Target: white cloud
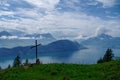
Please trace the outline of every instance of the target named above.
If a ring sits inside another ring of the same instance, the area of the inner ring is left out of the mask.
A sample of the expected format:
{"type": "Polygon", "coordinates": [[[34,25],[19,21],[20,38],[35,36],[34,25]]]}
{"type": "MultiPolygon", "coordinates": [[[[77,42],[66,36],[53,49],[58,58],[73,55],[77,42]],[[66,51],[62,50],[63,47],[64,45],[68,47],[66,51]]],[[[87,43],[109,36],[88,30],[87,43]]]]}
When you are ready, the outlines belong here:
{"type": "MultiPolygon", "coordinates": [[[[109,31],[107,33],[115,35],[116,34],[117,36],[116,31],[112,31],[118,29],[118,27],[120,27],[119,21],[112,20],[112,21],[110,20],[106,21],[101,19],[97,17],[89,16],[84,13],[78,13],[80,14],[76,13],[68,12],[61,13],[57,12],[55,13],[44,15],[44,16],[40,18],[38,14],[38,16],[36,15],[35,19],[31,19],[19,18],[19,20],[11,20],[3,19],[5,20],[1,21],[0,26],[6,26],[6,28],[11,28],[20,30],[30,33],[38,32],[39,33],[45,33],[49,32],[52,33],[52,34],[57,36],[58,38],[62,36],[67,38],[67,37],[69,38],[76,37],[80,35],[82,35],[89,36],[94,35],[96,34],[96,30],[99,31],[98,28],[103,28],[103,29],[107,28],[109,31]],[[114,25],[114,30],[113,28],[114,25]],[[60,34],[57,34],[58,33],[60,34]]],[[[99,33],[98,31],[97,35],[99,33]]],[[[30,14],[29,16],[31,16],[30,14]]]]}
{"type": "Polygon", "coordinates": [[[107,30],[106,27],[99,27],[96,29],[95,36],[105,33],[104,34],[108,32],[108,28],[107,30]]]}
{"type": "Polygon", "coordinates": [[[19,37],[15,36],[1,36],[0,39],[17,39],[19,37]]]}
{"type": "Polygon", "coordinates": [[[20,18],[21,17],[33,18],[33,19],[37,17],[38,19],[38,16],[41,17],[43,16],[42,13],[39,12],[35,9],[26,9],[18,8],[15,12],[17,16],[18,14],[20,18]]]}
{"type": "Polygon", "coordinates": [[[3,0],[0,0],[0,8],[6,10],[8,10],[8,7],[10,7],[10,5],[7,1],[3,0]]]}
{"type": "Polygon", "coordinates": [[[54,10],[55,9],[55,5],[59,3],[59,0],[24,0],[27,2],[37,7],[42,8],[49,10],[54,10]]]}
{"type": "Polygon", "coordinates": [[[117,4],[117,0],[95,0],[97,1],[101,3],[102,3],[104,8],[108,7],[112,7],[116,5],[117,4]]]}
{"type": "Polygon", "coordinates": [[[10,5],[10,3],[9,5],[7,1],[0,1],[0,6],[4,6],[9,7],[10,5]]]}
{"type": "Polygon", "coordinates": [[[7,15],[7,16],[12,15],[14,15],[14,12],[12,11],[0,11],[0,16],[7,15]]]}
{"type": "MultiPolygon", "coordinates": [[[[24,0],[30,4],[36,6],[36,7],[30,9],[28,8],[16,8],[16,10],[14,11],[2,11],[1,10],[0,15],[7,15],[11,16],[17,19],[12,19],[10,20],[5,18],[1,18],[0,24],[0,28],[7,27],[5,28],[12,29],[10,28],[14,29],[21,30],[28,33],[34,33],[36,32],[41,33],[45,33],[49,32],[53,34],[54,36],[59,38],[60,37],[62,36],[62,38],[66,37],[70,38],[74,37],[81,38],[82,34],[84,36],[89,36],[94,35],[99,33],[99,28],[100,30],[101,28],[106,29],[106,27],[108,31],[107,33],[115,36],[115,35],[119,36],[119,30],[118,32],[114,31],[117,30],[120,28],[119,24],[120,25],[118,20],[104,20],[98,17],[88,15],[85,13],[79,11],[79,13],[74,12],[70,12],[64,11],[66,12],[61,12],[57,11],[55,7],[59,2],[59,0],[24,0]],[[45,10],[45,14],[41,13],[41,8],[44,8],[45,10]],[[18,16],[13,16],[16,15],[18,16]],[[98,32],[96,32],[97,30],[98,32]]],[[[75,0],[70,0],[70,3],[67,4],[72,4],[73,7],[76,8],[74,4],[71,3],[75,3],[80,0],[74,1],[75,0]]],[[[98,0],[96,1],[100,1],[100,0],[98,0]]],[[[108,2],[104,3],[107,4],[107,3],[108,2]]],[[[101,1],[102,2],[102,0],[101,1]]]]}
{"type": "Polygon", "coordinates": [[[87,3],[87,5],[97,5],[99,3],[97,2],[92,2],[94,1],[87,3]]]}
{"type": "Polygon", "coordinates": [[[113,19],[117,19],[120,18],[120,15],[112,16],[108,15],[105,17],[113,19]]]}

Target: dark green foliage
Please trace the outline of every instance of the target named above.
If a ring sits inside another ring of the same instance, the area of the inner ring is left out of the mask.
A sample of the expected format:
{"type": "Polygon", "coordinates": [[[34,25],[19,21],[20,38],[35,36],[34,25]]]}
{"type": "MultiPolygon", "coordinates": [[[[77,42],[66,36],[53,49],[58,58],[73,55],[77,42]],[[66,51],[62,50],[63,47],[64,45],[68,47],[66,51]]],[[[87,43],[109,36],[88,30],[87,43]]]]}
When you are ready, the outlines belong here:
{"type": "Polygon", "coordinates": [[[8,66],[8,69],[11,68],[10,63],[8,66]]]}
{"type": "Polygon", "coordinates": [[[29,62],[27,58],[25,63],[28,64],[29,64],[29,62]]]}
{"type": "Polygon", "coordinates": [[[102,58],[101,58],[96,62],[99,63],[103,63],[104,62],[102,58]]]}
{"type": "Polygon", "coordinates": [[[108,62],[112,60],[114,56],[114,54],[113,54],[111,49],[107,49],[107,50],[103,58],[104,63],[105,62],[108,62]]]}
{"type": "Polygon", "coordinates": [[[27,58],[24,64],[24,65],[28,65],[29,63],[28,59],[27,58]]]}
{"type": "Polygon", "coordinates": [[[36,61],[36,64],[40,64],[40,60],[38,58],[36,61]]]}
{"type": "Polygon", "coordinates": [[[103,58],[101,58],[96,62],[99,63],[108,62],[112,60],[113,60],[114,55],[111,49],[108,48],[103,58]]]}
{"type": "Polygon", "coordinates": [[[0,65],[0,70],[2,70],[1,66],[0,65]]]}
{"type": "Polygon", "coordinates": [[[14,59],[13,66],[14,67],[16,67],[21,65],[20,57],[18,56],[14,59]]]}

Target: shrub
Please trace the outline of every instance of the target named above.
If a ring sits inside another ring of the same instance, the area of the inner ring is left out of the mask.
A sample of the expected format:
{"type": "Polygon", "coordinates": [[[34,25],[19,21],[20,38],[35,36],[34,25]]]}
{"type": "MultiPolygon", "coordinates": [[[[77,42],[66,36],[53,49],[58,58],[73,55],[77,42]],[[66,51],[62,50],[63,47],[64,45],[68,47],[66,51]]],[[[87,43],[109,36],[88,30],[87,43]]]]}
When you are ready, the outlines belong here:
{"type": "Polygon", "coordinates": [[[99,63],[103,63],[103,59],[101,58],[96,62],[99,63]]]}
{"type": "Polygon", "coordinates": [[[40,64],[40,60],[38,58],[36,61],[36,64],[40,64]]]}

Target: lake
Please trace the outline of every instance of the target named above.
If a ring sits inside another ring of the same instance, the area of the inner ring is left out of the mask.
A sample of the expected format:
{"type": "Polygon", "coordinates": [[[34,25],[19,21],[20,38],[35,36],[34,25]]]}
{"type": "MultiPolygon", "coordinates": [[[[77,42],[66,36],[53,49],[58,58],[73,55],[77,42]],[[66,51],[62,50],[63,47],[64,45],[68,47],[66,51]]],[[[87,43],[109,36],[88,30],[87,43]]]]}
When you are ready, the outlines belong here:
{"type": "MultiPolygon", "coordinates": [[[[107,49],[103,49],[98,47],[91,47],[91,46],[87,49],[81,50],[73,52],[63,52],[47,53],[39,53],[39,57],[40,61],[44,64],[51,63],[68,63],[83,64],[96,64],[97,60],[104,56],[105,52],[107,49]]],[[[13,63],[13,59],[16,57],[14,56],[10,56],[6,57],[1,57],[0,60],[0,66],[3,68],[7,68],[9,64],[12,65],[13,63]]],[[[21,58],[23,64],[24,61],[25,63],[25,59],[28,58],[30,63],[34,63],[35,61],[35,54],[27,54],[23,55],[19,54],[21,58]]],[[[120,57],[120,49],[112,49],[115,57],[120,57]]]]}

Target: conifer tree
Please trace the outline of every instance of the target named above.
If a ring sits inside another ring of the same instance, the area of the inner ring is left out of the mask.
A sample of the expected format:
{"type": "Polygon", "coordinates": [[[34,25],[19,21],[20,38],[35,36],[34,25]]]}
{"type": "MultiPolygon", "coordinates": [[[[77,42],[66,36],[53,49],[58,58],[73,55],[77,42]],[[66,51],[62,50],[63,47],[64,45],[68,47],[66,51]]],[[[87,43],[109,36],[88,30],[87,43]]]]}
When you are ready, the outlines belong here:
{"type": "Polygon", "coordinates": [[[2,70],[1,66],[0,65],[0,70],[2,70]]]}
{"type": "Polygon", "coordinates": [[[113,60],[114,55],[112,50],[108,48],[103,58],[101,58],[96,62],[99,63],[108,62],[112,60],[113,60]]]}
{"type": "Polygon", "coordinates": [[[13,66],[14,67],[22,65],[21,64],[20,57],[18,56],[14,59],[13,66]]]}
{"type": "Polygon", "coordinates": [[[111,49],[108,48],[103,58],[104,63],[105,62],[108,62],[112,60],[114,56],[114,55],[111,49]]]}
{"type": "Polygon", "coordinates": [[[10,63],[8,66],[8,69],[11,68],[10,63]]]}
{"type": "Polygon", "coordinates": [[[27,58],[24,64],[27,65],[29,64],[29,62],[27,58]]]}

